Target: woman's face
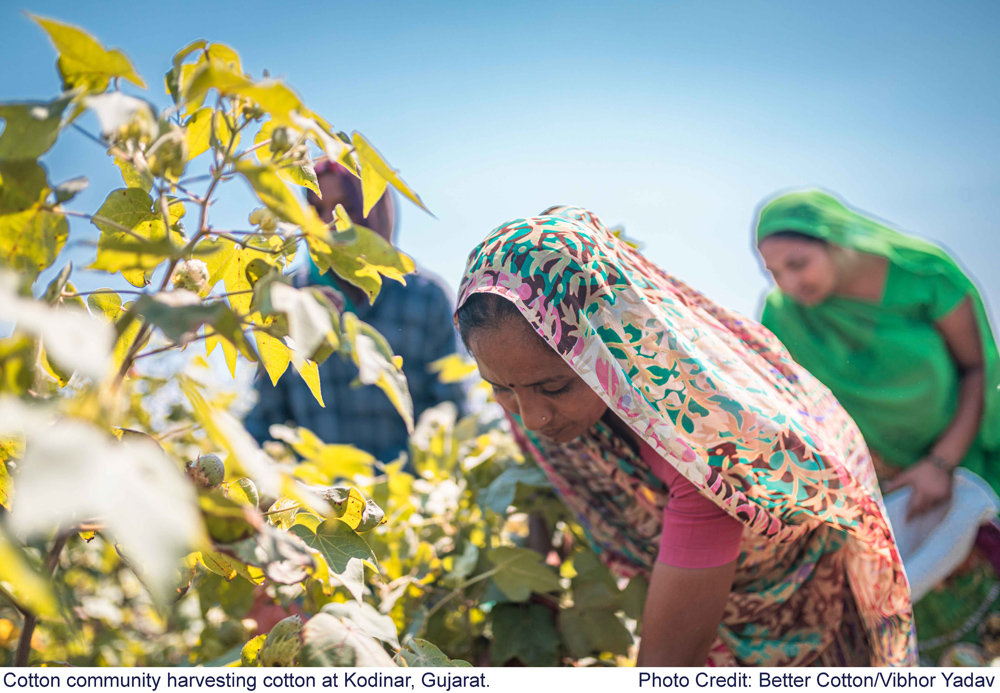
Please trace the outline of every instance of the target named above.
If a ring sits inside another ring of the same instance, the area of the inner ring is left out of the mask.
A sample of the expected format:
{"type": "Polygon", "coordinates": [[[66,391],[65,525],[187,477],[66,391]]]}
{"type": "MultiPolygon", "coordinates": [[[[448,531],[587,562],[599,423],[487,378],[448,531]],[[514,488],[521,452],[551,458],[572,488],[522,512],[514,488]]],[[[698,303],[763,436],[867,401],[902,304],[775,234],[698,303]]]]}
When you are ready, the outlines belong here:
{"type": "Polygon", "coordinates": [[[765,238],[759,245],[759,251],[768,270],[781,291],[805,306],[814,306],[826,300],[835,290],[838,276],[838,267],[828,244],[797,238],[778,237],[765,238]]]}
{"type": "Polygon", "coordinates": [[[471,335],[470,347],[483,378],[492,385],[497,400],[508,412],[520,416],[525,427],[557,443],[567,442],[582,435],[601,418],[607,408],[603,401],[525,321],[511,320],[496,329],[479,329],[471,335]]]}

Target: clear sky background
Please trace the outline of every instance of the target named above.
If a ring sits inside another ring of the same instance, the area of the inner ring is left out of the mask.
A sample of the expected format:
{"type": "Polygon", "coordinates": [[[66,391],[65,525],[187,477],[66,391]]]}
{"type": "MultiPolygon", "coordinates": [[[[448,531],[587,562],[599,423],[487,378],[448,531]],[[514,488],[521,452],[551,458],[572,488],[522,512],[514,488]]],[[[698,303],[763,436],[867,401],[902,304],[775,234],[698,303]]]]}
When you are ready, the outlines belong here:
{"type": "MultiPolygon", "coordinates": [[[[264,68],[286,80],[338,129],[363,131],[421,195],[437,218],[403,202],[400,246],[455,289],[469,251],[488,231],[510,218],[531,215],[554,203],[584,206],[643,242],[652,260],[722,303],[755,317],[767,284],[750,242],[754,212],[761,199],[785,188],[820,185],[910,232],[938,241],[952,251],[979,282],[996,322],[1000,300],[1000,2],[681,2],[388,2],[134,1],[3,0],[0,15],[5,40],[0,43],[0,100],[53,97],[59,90],[54,48],[20,9],[82,25],[107,45],[124,48],[148,83],[152,101],[167,106],[162,78],[175,51],[196,37],[228,43],[242,53],[244,68],[258,77],[264,68]]],[[[99,146],[68,132],[46,159],[53,182],[87,173],[92,186],[72,206],[92,213],[121,179],[99,146]]],[[[239,186],[231,200],[213,211],[221,227],[245,228],[252,198],[239,186]]],[[[96,239],[96,229],[74,219],[72,234],[96,239]]],[[[77,267],[93,256],[81,248],[77,267]]],[[[80,275],[78,285],[96,287],[80,275]]]]}

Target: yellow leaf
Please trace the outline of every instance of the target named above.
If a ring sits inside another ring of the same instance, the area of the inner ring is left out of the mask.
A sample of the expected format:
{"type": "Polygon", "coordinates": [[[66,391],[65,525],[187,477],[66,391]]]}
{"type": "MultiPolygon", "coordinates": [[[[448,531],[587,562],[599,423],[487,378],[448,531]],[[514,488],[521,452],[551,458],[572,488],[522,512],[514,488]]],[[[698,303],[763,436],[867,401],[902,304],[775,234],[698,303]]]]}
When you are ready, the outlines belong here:
{"type": "MultiPolygon", "coordinates": [[[[292,183],[306,188],[312,191],[319,197],[320,191],[315,171],[311,164],[302,165],[290,163],[277,168],[277,173],[281,178],[292,183]]],[[[275,125],[272,119],[263,124],[254,139],[255,145],[260,145],[271,138],[275,125]]],[[[262,146],[254,151],[260,162],[265,165],[271,164],[273,160],[272,153],[268,146],[262,146]]]]}
{"type": "Polygon", "coordinates": [[[296,516],[293,525],[301,525],[306,527],[315,532],[318,527],[324,520],[320,517],[311,513],[299,512],[296,516]]]}
{"type": "Polygon", "coordinates": [[[429,212],[418,195],[398,177],[398,172],[386,163],[378,153],[359,132],[354,132],[353,137],[353,142],[361,164],[361,173],[364,198],[364,213],[365,217],[383,195],[387,183],[391,184],[402,194],[423,209],[429,212]]]}
{"type": "Polygon", "coordinates": [[[356,530],[363,520],[366,506],[366,500],[356,488],[350,487],[347,499],[341,503],[334,503],[335,510],[343,512],[338,518],[349,525],[352,529],[356,530]]]}
{"type": "Polygon", "coordinates": [[[274,386],[287,369],[291,361],[291,351],[284,342],[260,331],[255,331],[255,337],[261,361],[274,386]]]}
{"type": "Polygon", "coordinates": [[[256,259],[261,259],[269,264],[273,264],[276,256],[270,253],[255,249],[251,244],[244,248],[228,239],[216,238],[202,241],[197,247],[209,270],[209,283],[212,287],[220,280],[224,282],[226,292],[234,295],[228,296],[229,304],[237,314],[245,315],[249,313],[252,299],[252,286],[247,275],[247,267],[256,259]]]}
{"type": "Polygon", "coordinates": [[[331,269],[338,275],[366,292],[372,302],[376,298],[381,288],[383,276],[405,284],[405,275],[415,269],[414,261],[376,233],[364,227],[352,226],[348,230],[329,237],[321,243],[316,243],[310,238],[308,242],[313,256],[321,270],[331,269]]]}
{"type": "MultiPolygon", "coordinates": [[[[118,294],[102,288],[99,293],[93,293],[86,299],[92,313],[105,317],[108,321],[115,323],[122,318],[134,302],[129,302],[123,305],[118,294]]],[[[141,325],[139,321],[133,320],[128,325],[115,342],[112,352],[112,364],[115,372],[120,369],[128,352],[138,335],[141,325]]]]}
{"type": "Polygon", "coordinates": [[[34,276],[51,264],[64,246],[68,233],[68,223],[63,215],[52,210],[45,201],[51,192],[48,186],[45,170],[35,162],[30,160],[14,161],[0,160],[0,262],[5,263],[9,269],[34,276]]]}
{"type": "MultiPolygon", "coordinates": [[[[128,325],[116,341],[112,351],[113,360],[112,362],[114,371],[117,372],[122,366],[128,353],[138,337],[141,327],[140,321],[134,319],[128,325]]],[[[122,306],[122,315],[130,309],[134,302],[131,301],[126,303],[122,306]]],[[[149,336],[147,332],[147,336],[144,342],[148,342],[149,336]]],[[[138,348],[143,348],[145,343],[138,348]]]]}
{"type": "Polygon", "coordinates": [[[224,150],[231,147],[234,151],[238,145],[240,140],[240,136],[239,132],[234,132],[228,120],[221,111],[215,111],[213,116],[214,122],[214,135],[224,150]]]}
{"type": "Polygon", "coordinates": [[[245,160],[236,163],[236,171],[245,177],[263,204],[282,220],[300,227],[306,235],[321,239],[328,238],[329,232],[326,224],[322,222],[314,209],[292,193],[285,182],[278,176],[273,167],[255,165],[245,160]]]}
{"type": "Polygon", "coordinates": [[[301,367],[295,366],[301,376],[308,386],[313,395],[316,399],[320,406],[325,408],[321,390],[318,366],[314,361],[307,360],[302,363],[301,367]]]}
{"type": "Polygon", "coordinates": [[[308,461],[296,466],[292,474],[307,481],[322,485],[328,485],[337,478],[352,478],[356,475],[371,475],[376,458],[369,453],[351,445],[337,444],[326,444],[307,429],[299,428],[298,432],[301,438],[301,443],[292,445],[293,449],[308,461]]]}
{"type": "Polygon", "coordinates": [[[221,338],[217,334],[206,337],[205,341],[207,354],[210,355],[217,344],[221,343],[225,360],[232,377],[235,379],[236,375],[236,366],[238,354],[238,350],[232,343],[227,340],[221,338]]]}
{"type": "Polygon", "coordinates": [[[89,92],[104,92],[111,78],[123,78],[144,89],[147,85],[136,72],[129,58],[118,49],[107,50],[91,35],[76,27],[50,19],[29,15],[35,21],[46,31],[59,53],[57,66],[62,77],[65,90],[71,90],[80,86],[86,87],[89,92]]]}
{"type": "Polygon", "coordinates": [[[192,160],[209,149],[211,132],[213,110],[209,108],[202,108],[192,115],[185,124],[185,136],[188,148],[188,159],[192,160]]]}
{"type": "Polygon", "coordinates": [[[203,549],[198,555],[199,560],[208,570],[221,576],[230,582],[238,576],[242,576],[253,584],[262,584],[264,580],[264,573],[258,568],[246,564],[231,556],[207,549],[203,549]]]}
{"type": "Polygon", "coordinates": [[[219,43],[212,43],[207,48],[207,53],[208,59],[217,61],[227,68],[236,72],[241,72],[242,68],[240,58],[237,52],[229,46],[219,43]]]}
{"type": "Polygon", "coordinates": [[[140,188],[148,192],[151,190],[153,181],[152,175],[147,172],[140,172],[138,168],[128,161],[111,154],[115,163],[121,171],[123,182],[130,188],[140,188]]]}
{"type": "Polygon", "coordinates": [[[68,373],[51,363],[43,346],[40,353],[39,360],[43,368],[57,383],[60,388],[66,387],[72,375],[72,372],[68,373]]]}
{"type": "Polygon", "coordinates": [[[13,480],[9,473],[6,465],[7,461],[22,456],[24,443],[23,439],[15,435],[1,435],[0,440],[0,506],[10,511],[14,493],[13,480]]]}
{"type": "Polygon", "coordinates": [[[29,610],[43,617],[56,617],[58,609],[56,598],[47,580],[34,570],[21,550],[10,541],[5,534],[0,533],[0,581],[4,582],[14,598],[29,610]]]}
{"type": "Polygon", "coordinates": [[[439,381],[446,384],[462,382],[471,376],[478,370],[475,362],[458,354],[452,354],[435,361],[429,364],[428,369],[432,372],[437,373],[439,381]]]}
{"type": "Polygon", "coordinates": [[[191,105],[200,105],[209,91],[214,88],[223,96],[239,96],[252,100],[270,115],[276,125],[294,125],[293,115],[305,110],[301,100],[295,92],[281,82],[271,79],[256,82],[244,76],[238,67],[210,57],[208,61],[200,62],[187,82],[184,91],[184,100],[191,105]]]}

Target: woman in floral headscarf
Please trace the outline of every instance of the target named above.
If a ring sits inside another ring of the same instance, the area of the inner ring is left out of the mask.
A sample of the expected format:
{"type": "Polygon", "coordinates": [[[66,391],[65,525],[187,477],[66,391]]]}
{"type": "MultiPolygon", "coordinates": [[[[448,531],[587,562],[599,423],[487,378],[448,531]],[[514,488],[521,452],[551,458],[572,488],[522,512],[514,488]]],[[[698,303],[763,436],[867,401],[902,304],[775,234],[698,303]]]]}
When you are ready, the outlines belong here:
{"type": "Polygon", "coordinates": [[[653,265],[612,233],[591,213],[577,208],[552,208],[538,217],[515,220],[496,229],[471,253],[461,287],[456,321],[483,375],[508,413],[521,448],[540,465],[604,562],[621,576],[643,576],[649,581],[639,665],[737,664],[774,666],[815,664],[900,665],[913,662],[909,591],[883,507],[868,452],[856,427],[827,389],[796,365],[769,332],[714,303],[653,265]]]}

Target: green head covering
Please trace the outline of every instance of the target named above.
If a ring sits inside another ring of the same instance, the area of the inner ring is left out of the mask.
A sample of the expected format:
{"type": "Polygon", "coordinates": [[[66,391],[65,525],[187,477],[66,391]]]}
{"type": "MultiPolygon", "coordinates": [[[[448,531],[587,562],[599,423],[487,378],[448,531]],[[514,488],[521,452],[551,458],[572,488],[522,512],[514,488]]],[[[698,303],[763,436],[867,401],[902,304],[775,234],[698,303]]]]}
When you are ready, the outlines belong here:
{"type": "Polygon", "coordinates": [[[818,190],[805,190],[782,195],[767,203],[760,210],[756,232],[758,245],[766,238],[776,233],[787,231],[797,232],[839,246],[884,257],[896,264],[919,274],[933,274],[942,273],[970,288],[972,283],[944,251],[931,243],[899,232],[870,216],[852,209],[835,196],[818,190]]]}
{"type": "Polygon", "coordinates": [[[982,431],[962,463],[985,478],[1000,492],[1000,358],[984,305],[973,282],[946,252],[929,242],[901,233],[872,217],[851,208],[836,197],[814,189],[780,195],[761,207],[756,227],[757,243],[782,231],[797,232],[835,245],[887,258],[888,268],[883,296],[877,302],[834,295],[812,307],[802,305],[776,287],[766,299],[762,322],[785,344],[792,356],[829,387],[857,422],[871,448],[892,465],[907,466],[924,457],[953,418],[958,399],[959,373],[936,324],[966,299],[971,300],[977,319],[986,373],[982,431]]]}

